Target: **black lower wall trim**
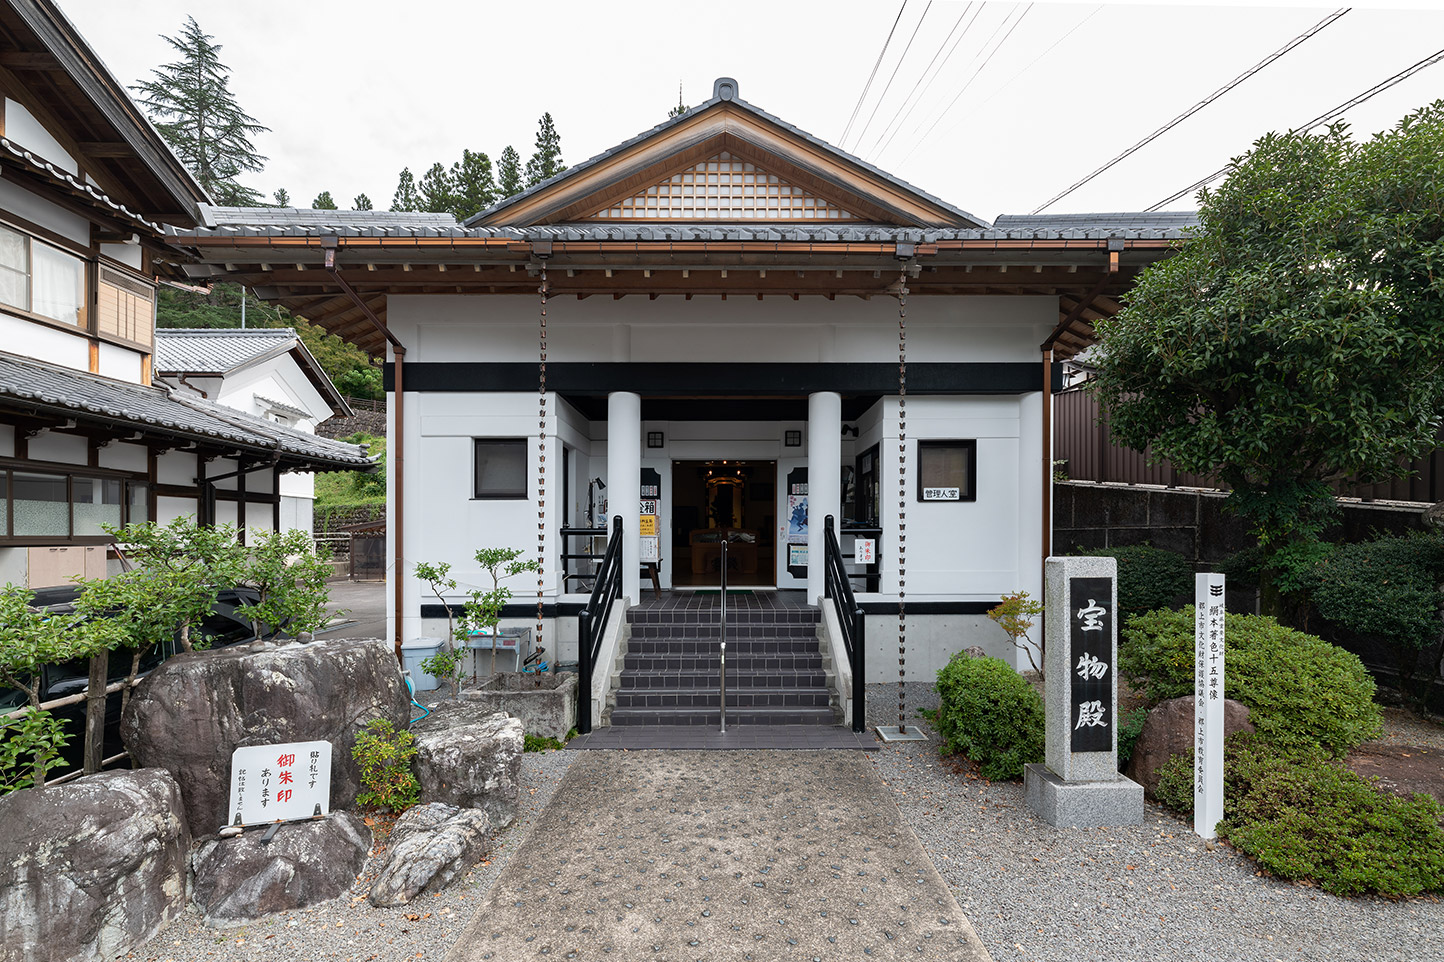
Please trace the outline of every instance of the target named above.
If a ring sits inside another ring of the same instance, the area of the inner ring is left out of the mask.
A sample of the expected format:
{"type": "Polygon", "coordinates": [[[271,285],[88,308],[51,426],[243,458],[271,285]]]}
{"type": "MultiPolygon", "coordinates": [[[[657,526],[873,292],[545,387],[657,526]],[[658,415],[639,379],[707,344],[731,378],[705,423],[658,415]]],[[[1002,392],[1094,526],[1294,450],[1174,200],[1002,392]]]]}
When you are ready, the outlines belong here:
{"type": "MultiPolygon", "coordinates": [[[[909,615],[984,615],[1001,602],[991,601],[935,601],[931,602],[910,602],[905,606],[909,615]]],[[[859,605],[867,615],[897,615],[899,611],[899,604],[895,602],[860,602],[859,605]]]]}
{"type": "MultiPolygon", "coordinates": [[[[543,604],[543,618],[569,617],[578,615],[585,606],[579,602],[565,602],[561,603],[543,604]]],[[[436,603],[420,605],[420,614],[421,618],[442,619],[447,617],[448,606],[453,617],[460,617],[464,612],[464,606],[459,604],[449,606],[436,603]]],[[[499,617],[513,619],[535,617],[537,609],[535,604],[510,604],[503,607],[499,617]]]]}
{"type": "MultiPolygon", "coordinates": [[[[636,391],[646,396],[783,397],[830,391],[851,395],[885,395],[898,393],[898,370],[896,362],[854,363],[656,363],[550,362],[547,371],[549,389],[566,395],[601,396],[618,391],[636,391]]],[[[1042,362],[913,362],[908,365],[908,393],[917,395],[1016,394],[1042,390],[1042,362]]],[[[446,362],[418,361],[405,364],[405,386],[409,392],[535,392],[537,384],[537,365],[533,362],[446,362]]],[[[384,372],[385,390],[394,390],[394,364],[387,363],[384,372]]],[[[1054,391],[1062,387],[1062,365],[1053,365],[1054,391]]]]}

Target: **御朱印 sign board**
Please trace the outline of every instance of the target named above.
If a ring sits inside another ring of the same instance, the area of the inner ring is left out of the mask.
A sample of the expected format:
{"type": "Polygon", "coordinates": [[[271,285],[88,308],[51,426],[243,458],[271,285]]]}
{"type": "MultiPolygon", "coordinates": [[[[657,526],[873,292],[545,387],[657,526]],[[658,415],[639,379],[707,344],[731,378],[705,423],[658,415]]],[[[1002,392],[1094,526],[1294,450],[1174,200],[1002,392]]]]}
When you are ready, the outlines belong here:
{"type": "Polygon", "coordinates": [[[228,825],[248,825],[309,818],[329,813],[331,763],[331,744],[324,740],[236,748],[232,756],[228,825]]]}

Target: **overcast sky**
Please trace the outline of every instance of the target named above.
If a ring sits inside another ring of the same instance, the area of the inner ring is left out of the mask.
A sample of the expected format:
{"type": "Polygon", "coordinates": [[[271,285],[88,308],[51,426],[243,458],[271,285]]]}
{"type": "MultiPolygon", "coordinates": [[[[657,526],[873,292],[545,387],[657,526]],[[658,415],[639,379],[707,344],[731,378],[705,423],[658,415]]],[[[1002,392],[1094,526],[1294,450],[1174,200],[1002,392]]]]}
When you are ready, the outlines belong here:
{"type": "MultiPolygon", "coordinates": [[[[1060,2],[1027,4],[908,1],[852,130],[841,138],[902,4],[893,0],[810,2],[736,0],[711,7],[663,2],[375,2],[320,3],[291,0],[59,0],[60,5],[121,83],[132,84],[175,56],[160,35],[176,35],[189,15],[220,44],[235,96],[271,132],[256,138],[267,169],[244,180],[267,194],[284,186],[299,207],[327,188],[344,209],[360,191],[387,209],[403,166],[418,175],[437,160],[449,165],[467,148],[497,156],[508,143],[528,157],[542,111],[553,113],[567,163],[576,163],[662,121],[681,93],[689,105],[707,100],[716,76],[736,77],[742,98],[982,218],[1030,211],[1312,27],[1335,8],[1290,4],[1275,6],[1060,2]]],[[[1300,125],[1444,47],[1444,2],[1365,3],[1048,211],[1142,210],[1215,170],[1266,131],[1300,125]]],[[[1347,118],[1357,134],[1371,134],[1444,94],[1443,62],[1352,110],[1347,118]]]]}

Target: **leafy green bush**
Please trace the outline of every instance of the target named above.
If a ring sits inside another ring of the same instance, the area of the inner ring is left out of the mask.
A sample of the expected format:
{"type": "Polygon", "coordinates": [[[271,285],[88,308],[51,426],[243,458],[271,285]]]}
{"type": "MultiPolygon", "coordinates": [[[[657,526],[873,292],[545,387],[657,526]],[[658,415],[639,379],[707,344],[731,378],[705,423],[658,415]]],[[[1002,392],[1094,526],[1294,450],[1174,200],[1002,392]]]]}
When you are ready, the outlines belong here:
{"type": "Polygon", "coordinates": [[[1044,710],[1041,698],[1029,683],[1010,666],[997,658],[971,658],[960,651],[938,674],[937,689],[940,695],[940,704],[935,717],[946,751],[962,753],[979,763],[982,776],[995,780],[1021,777],[1024,764],[1042,761],[1044,746],[1044,710]]]}
{"type": "Polygon", "coordinates": [[[563,749],[565,745],[555,738],[548,736],[542,736],[529,733],[524,733],[524,752],[537,752],[563,749]]]}
{"type": "MultiPolygon", "coordinates": [[[[1226,695],[1250,707],[1250,718],[1262,738],[1284,749],[1317,745],[1338,757],[1381,731],[1381,714],[1374,700],[1375,684],[1357,656],[1313,636],[1280,625],[1270,617],[1228,614],[1226,625],[1227,651],[1226,695]]],[[[1194,608],[1189,606],[1177,611],[1155,611],[1133,618],[1124,629],[1119,652],[1119,672],[1151,704],[1194,693],[1194,608]]]]}
{"type": "MultiPolygon", "coordinates": [[[[1444,890],[1444,808],[1431,797],[1420,794],[1407,799],[1378,791],[1370,782],[1314,749],[1283,755],[1258,738],[1233,737],[1226,742],[1224,821],[1219,824],[1219,833],[1272,874],[1287,879],[1312,879],[1327,891],[1341,895],[1373,893],[1390,896],[1408,896],[1444,890]]],[[[1192,754],[1173,758],[1161,771],[1158,800],[1181,811],[1192,812],[1192,754]]]]}
{"type": "Polygon", "coordinates": [[[1120,624],[1133,615],[1171,606],[1180,595],[1191,595],[1194,582],[1194,571],[1189,561],[1179,553],[1144,545],[1077,552],[1091,556],[1111,557],[1117,560],[1117,587],[1120,624]]]}
{"type": "Polygon", "coordinates": [[[1119,726],[1118,733],[1118,762],[1119,770],[1123,771],[1131,759],[1132,754],[1140,737],[1149,712],[1147,708],[1139,707],[1128,713],[1123,719],[1119,726]]]}
{"type": "Polygon", "coordinates": [[[363,790],[357,794],[358,805],[383,808],[398,814],[418,802],[421,787],[409,764],[417,753],[412,733],[405,730],[397,731],[389,720],[374,718],[358,736],[352,754],[360,768],[360,778],[363,790]]]}

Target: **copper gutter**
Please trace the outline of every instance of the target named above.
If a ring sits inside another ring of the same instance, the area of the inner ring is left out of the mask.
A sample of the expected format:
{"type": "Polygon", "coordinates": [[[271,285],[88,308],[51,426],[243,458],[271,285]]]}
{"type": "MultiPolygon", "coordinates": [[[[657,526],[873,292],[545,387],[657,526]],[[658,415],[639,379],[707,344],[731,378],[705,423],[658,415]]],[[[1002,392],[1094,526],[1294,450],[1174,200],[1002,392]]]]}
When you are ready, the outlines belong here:
{"type": "Polygon", "coordinates": [[[394,605],[393,644],[398,663],[402,662],[404,595],[404,559],[405,507],[404,488],[405,442],[404,361],[407,350],[340,273],[336,261],[335,238],[327,238],[325,249],[325,269],[333,276],[344,293],[391,345],[394,359],[394,386],[395,404],[394,417],[395,433],[388,452],[394,487],[395,509],[391,533],[393,540],[393,565],[392,580],[394,605]]]}

